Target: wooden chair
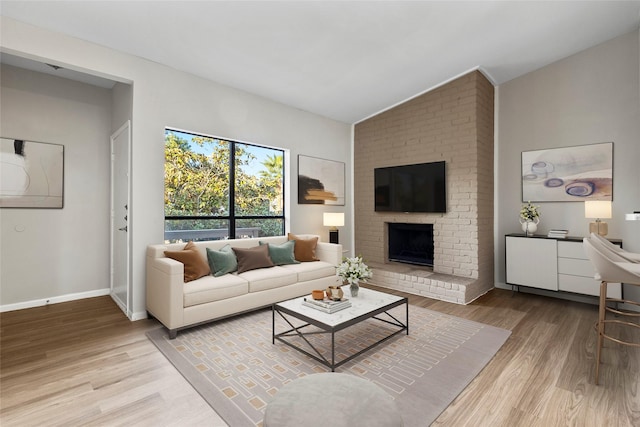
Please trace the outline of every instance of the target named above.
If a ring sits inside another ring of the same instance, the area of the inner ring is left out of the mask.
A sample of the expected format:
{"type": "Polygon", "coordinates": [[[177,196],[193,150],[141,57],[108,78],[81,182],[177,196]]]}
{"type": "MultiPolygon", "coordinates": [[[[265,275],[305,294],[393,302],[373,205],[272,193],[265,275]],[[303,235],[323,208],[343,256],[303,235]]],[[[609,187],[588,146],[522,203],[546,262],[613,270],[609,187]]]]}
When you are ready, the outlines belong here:
{"type": "Polygon", "coordinates": [[[640,312],[627,311],[612,307],[607,303],[625,303],[640,307],[640,302],[615,298],[607,298],[607,286],[608,282],[640,286],[640,263],[632,263],[611,251],[604,251],[593,242],[592,238],[586,237],[583,241],[585,252],[595,268],[596,272],[595,279],[601,282],[598,320],[596,326],[598,334],[595,377],[595,385],[599,384],[599,371],[603,341],[607,339],[622,345],[640,347],[640,343],[625,341],[607,334],[605,326],[612,323],[640,330],[640,324],[618,319],[606,319],[606,313],[611,312],[619,316],[635,318],[640,318],[640,312]]]}

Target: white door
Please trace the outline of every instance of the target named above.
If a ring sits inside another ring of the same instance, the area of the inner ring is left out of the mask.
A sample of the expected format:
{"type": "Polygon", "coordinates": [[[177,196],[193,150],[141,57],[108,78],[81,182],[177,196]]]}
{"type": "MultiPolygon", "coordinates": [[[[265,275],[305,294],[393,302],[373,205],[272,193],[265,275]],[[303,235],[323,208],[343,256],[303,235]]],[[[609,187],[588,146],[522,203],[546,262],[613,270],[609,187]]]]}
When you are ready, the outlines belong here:
{"type": "Polygon", "coordinates": [[[132,315],[131,292],[129,275],[130,235],[128,226],[130,217],[129,209],[130,205],[130,121],[127,121],[122,127],[111,136],[111,240],[110,293],[114,300],[131,320],[132,315]]]}

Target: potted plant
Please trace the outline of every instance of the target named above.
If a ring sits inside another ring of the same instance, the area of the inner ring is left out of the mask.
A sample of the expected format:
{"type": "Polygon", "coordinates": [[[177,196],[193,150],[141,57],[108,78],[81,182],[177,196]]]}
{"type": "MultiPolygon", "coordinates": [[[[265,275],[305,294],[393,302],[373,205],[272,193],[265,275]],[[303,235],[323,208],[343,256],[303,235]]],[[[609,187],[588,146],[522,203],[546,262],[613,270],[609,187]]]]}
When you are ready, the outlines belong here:
{"type": "Polygon", "coordinates": [[[372,277],[372,270],[366,265],[361,256],[356,256],[358,257],[344,258],[342,263],[337,268],[336,274],[341,278],[344,285],[349,284],[352,297],[357,297],[359,289],[359,282],[365,282],[372,277]]]}
{"type": "Polygon", "coordinates": [[[537,226],[539,222],[540,213],[539,210],[539,206],[534,205],[528,200],[527,204],[523,205],[520,211],[520,222],[524,231],[526,236],[532,236],[537,230],[537,226]]]}

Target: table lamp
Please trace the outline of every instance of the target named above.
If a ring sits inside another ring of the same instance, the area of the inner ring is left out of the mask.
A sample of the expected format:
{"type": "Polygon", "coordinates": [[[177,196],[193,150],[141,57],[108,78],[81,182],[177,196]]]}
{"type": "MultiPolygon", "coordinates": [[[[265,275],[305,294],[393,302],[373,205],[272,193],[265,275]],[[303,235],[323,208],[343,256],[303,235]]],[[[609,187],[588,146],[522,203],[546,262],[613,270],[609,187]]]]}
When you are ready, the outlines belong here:
{"type": "Polygon", "coordinates": [[[331,227],[329,231],[329,242],[337,244],[339,243],[339,233],[337,227],[344,226],[344,213],[323,213],[323,225],[326,226],[331,227]]]}
{"type": "Polygon", "coordinates": [[[601,218],[612,218],[612,212],[611,201],[585,201],[585,218],[595,218],[597,221],[589,223],[589,233],[596,233],[602,236],[606,236],[608,232],[608,226],[606,222],[601,221],[601,218]]]}

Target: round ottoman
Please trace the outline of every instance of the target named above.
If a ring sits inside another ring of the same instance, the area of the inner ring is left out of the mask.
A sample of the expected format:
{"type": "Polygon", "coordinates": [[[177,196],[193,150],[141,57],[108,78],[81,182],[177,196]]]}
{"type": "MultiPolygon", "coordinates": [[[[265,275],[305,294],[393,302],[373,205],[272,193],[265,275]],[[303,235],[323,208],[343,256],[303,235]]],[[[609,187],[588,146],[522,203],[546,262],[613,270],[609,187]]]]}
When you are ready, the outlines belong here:
{"type": "Polygon", "coordinates": [[[267,406],[262,427],[352,427],[356,426],[381,427],[403,426],[403,422],[393,399],[379,387],[369,381],[348,374],[332,373],[318,373],[299,378],[284,386],[267,406]]]}

